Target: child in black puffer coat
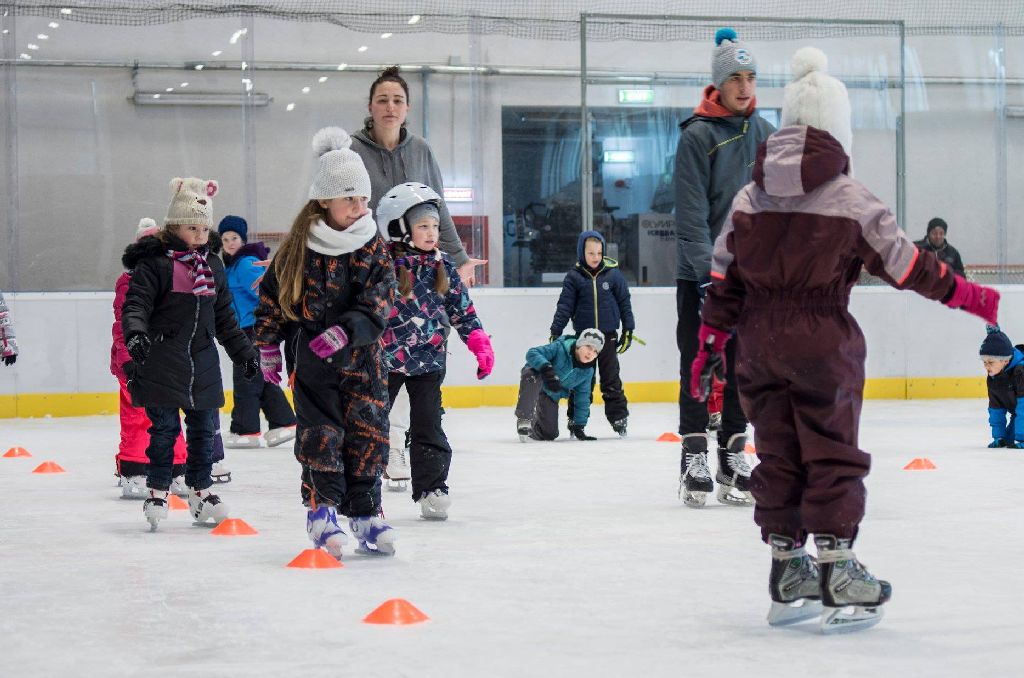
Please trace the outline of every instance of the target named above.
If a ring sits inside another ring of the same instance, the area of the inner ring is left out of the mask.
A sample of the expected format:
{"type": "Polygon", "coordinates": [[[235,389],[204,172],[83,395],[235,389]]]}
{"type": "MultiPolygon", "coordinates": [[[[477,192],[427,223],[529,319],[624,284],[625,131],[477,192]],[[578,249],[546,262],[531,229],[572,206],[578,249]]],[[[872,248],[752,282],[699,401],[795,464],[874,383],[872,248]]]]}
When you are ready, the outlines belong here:
{"type": "Polygon", "coordinates": [[[213,447],[224,397],[215,338],[222,344],[233,361],[253,377],[259,370],[257,354],[237,323],[222,262],[210,254],[211,198],[217,193],[217,182],[191,178],[171,180],[172,200],[163,230],[127,247],[122,262],[133,274],[122,312],[122,325],[127,349],[133,361],[124,366],[133,405],[143,407],[151,421],[147,486],[150,492],[143,511],[153,530],[167,514],[167,494],[172,478],[173,444],[181,429],[179,410],[184,410],[188,453],[185,477],[190,511],[197,523],[218,522],[227,517],[227,506],[210,490],[213,447]]]}

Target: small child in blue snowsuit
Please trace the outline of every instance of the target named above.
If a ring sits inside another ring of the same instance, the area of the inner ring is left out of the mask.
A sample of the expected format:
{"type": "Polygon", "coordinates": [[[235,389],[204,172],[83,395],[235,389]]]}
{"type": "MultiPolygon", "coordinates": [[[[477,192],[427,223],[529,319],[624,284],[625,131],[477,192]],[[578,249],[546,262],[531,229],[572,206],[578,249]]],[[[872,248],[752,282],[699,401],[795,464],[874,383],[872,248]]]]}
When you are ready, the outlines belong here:
{"type": "Polygon", "coordinates": [[[574,397],[575,406],[572,420],[568,427],[571,435],[578,440],[590,441],[597,439],[588,435],[583,431],[589,419],[594,363],[605,344],[605,338],[600,330],[590,328],[581,332],[578,338],[570,335],[558,337],[549,344],[528,349],[526,356],[526,365],[522,368],[519,395],[516,408],[517,430],[521,441],[531,438],[535,440],[555,440],[558,436],[558,401],[563,398],[574,397]]]}
{"type": "Polygon", "coordinates": [[[1011,448],[1024,449],[1024,345],[1013,346],[1008,337],[995,324],[986,327],[988,333],[982,344],[979,352],[987,373],[987,386],[989,399],[988,416],[992,439],[988,448],[1011,448]]]}

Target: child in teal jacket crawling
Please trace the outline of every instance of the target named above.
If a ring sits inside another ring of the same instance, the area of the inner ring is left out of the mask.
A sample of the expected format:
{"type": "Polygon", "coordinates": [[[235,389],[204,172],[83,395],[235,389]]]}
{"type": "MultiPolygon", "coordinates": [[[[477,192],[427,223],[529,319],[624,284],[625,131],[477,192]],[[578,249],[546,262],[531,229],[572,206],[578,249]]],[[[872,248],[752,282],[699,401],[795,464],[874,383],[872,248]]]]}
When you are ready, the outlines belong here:
{"type": "Polygon", "coordinates": [[[558,436],[558,401],[572,395],[575,405],[573,420],[569,425],[570,435],[579,440],[597,440],[583,432],[590,414],[591,390],[595,360],[604,346],[605,338],[600,330],[589,328],[580,333],[579,337],[561,336],[549,344],[528,349],[526,356],[526,364],[522,370],[518,402],[516,407],[517,429],[521,441],[531,438],[537,440],[555,440],[558,436]]]}

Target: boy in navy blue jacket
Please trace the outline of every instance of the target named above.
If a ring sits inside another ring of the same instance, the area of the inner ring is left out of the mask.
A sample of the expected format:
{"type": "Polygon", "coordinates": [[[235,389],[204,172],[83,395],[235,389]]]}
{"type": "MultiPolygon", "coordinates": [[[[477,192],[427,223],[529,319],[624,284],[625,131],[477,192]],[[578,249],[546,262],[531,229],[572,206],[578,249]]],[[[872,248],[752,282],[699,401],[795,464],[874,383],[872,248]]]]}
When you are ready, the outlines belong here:
{"type": "Polygon", "coordinates": [[[549,344],[528,349],[526,363],[522,370],[519,394],[516,410],[518,435],[523,443],[529,438],[537,440],[555,440],[558,436],[558,403],[561,398],[575,397],[575,408],[568,426],[571,435],[578,440],[588,441],[597,440],[584,432],[589,416],[595,361],[605,345],[605,338],[599,330],[587,329],[582,332],[578,338],[571,336],[558,337],[549,344]]]}
{"type": "Polygon", "coordinates": [[[1024,449],[1024,345],[1013,346],[1008,337],[997,326],[991,325],[987,327],[988,334],[980,347],[980,355],[988,375],[987,384],[989,399],[988,412],[992,438],[988,448],[1011,448],[1024,449]]]}
{"type": "MultiPolygon", "coordinates": [[[[605,240],[599,232],[591,230],[580,234],[577,246],[578,262],[566,275],[550,329],[552,342],[559,337],[570,320],[577,335],[588,328],[598,329],[606,338],[597,358],[597,371],[600,376],[600,386],[605,405],[605,415],[615,431],[621,436],[626,436],[628,405],[619,374],[619,365],[617,354],[625,352],[630,347],[635,326],[628,286],[615,260],[604,257],[605,240]],[[621,322],[622,334],[616,337],[621,322]]],[[[576,404],[574,397],[569,400],[568,417],[572,421],[576,404]]]]}

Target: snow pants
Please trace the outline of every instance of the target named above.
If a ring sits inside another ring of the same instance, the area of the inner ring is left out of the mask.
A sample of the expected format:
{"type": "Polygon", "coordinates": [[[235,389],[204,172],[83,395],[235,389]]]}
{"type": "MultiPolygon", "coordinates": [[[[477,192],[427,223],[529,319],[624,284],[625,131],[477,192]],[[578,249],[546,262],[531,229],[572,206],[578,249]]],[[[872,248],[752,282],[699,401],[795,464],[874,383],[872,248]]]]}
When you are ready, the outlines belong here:
{"type": "Polygon", "coordinates": [[[537,440],[549,441],[557,439],[559,435],[558,424],[558,416],[559,404],[550,397],[543,389],[543,380],[539,373],[527,365],[522,368],[520,385],[515,412],[517,419],[525,419],[531,422],[530,438],[537,440]]]}
{"type": "MultiPolygon", "coordinates": [[[[149,461],[146,452],[150,442],[149,430],[151,422],[143,408],[133,406],[125,381],[119,379],[120,392],[119,396],[120,436],[119,450],[115,457],[118,474],[122,476],[135,476],[146,475],[149,461]]],[[[176,476],[184,474],[187,453],[184,436],[179,434],[173,445],[173,474],[176,476]]]]}
{"type": "Polygon", "coordinates": [[[388,401],[386,361],[378,344],[342,349],[326,359],[319,358],[308,347],[307,333],[300,332],[297,342],[293,392],[297,421],[295,455],[301,466],[301,493],[303,502],[308,506],[325,505],[335,506],[341,514],[351,517],[366,517],[380,514],[380,500],[375,488],[387,462],[388,446],[388,401]]]}
{"type": "MultiPolygon", "coordinates": [[[[419,375],[409,375],[393,372],[389,374],[388,387],[390,401],[394,402],[404,384],[409,397],[409,428],[411,436],[410,458],[412,489],[412,497],[415,502],[429,492],[439,489],[447,493],[448,488],[446,484],[452,457],[452,451],[442,427],[441,386],[444,376],[443,370],[419,375]]],[[[404,439],[394,441],[394,445],[404,445],[404,439]]]]}
{"type": "Polygon", "coordinates": [[[734,339],[737,344],[736,376],[743,408],[753,422],[759,464],[753,470],[751,487],[756,503],[754,517],[766,542],[772,532],[803,542],[808,533],[831,534],[841,538],[854,538],[864,514],[866,495],[863,479],[870,470],[870,456],[858,448],[858,432],[864,382],[865,343],[860,329],[846,308],[846,299],[761,304],[748,296],[734,339]]]}
{"type": "MultiPolygon", "coordinates": [[[[261,433],[260,411],[265,414],[270,429],[295,426],[295,416],[289,403],[280,386],[266,382],[259,373],[251,379],[245,379],[244,368],[237,364],[233,364],[234,401],[231,416],[230,432],[239,435],[257,435],[261,433]]],[[[255,338],[252,328],[243,329],[251,343],[255,338]]]]}

